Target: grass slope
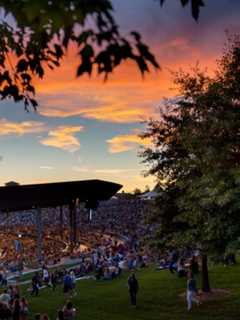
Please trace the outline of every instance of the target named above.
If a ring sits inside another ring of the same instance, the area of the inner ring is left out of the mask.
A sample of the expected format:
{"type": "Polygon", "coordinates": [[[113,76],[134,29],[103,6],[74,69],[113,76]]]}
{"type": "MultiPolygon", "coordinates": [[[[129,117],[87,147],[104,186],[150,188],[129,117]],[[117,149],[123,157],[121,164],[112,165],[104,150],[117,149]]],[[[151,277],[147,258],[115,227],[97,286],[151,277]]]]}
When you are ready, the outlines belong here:
{"type": "MultiPolygon", "coordinates": [[[[122,275],[120,278],[110,282],[105,281],[85,280],[77,283],[77,296],[72,299],[74,305],[77,309],[77,319],[82,320],[157,320],[193,319],[200,320],[227,320],[240,319],[240,265],[229,267],[217,266],[210,270],[211,287],[231,289],[231,296],[223,298],[217,301],[212,301],[206,302],[198,308],[196,306],[190,314],[186,310],[186,303],[184,299],[179,298],[179,294],[185,290],[186,284],[186,280],[177,278],[168,271],[156,271],[152,269],[141,270],[136,274],[139,280],[140,288],[138,296],[138,308],[134,309],[129,304],[129,300],[126,282],[127,280],[127,274],[122,275]]],[[[62,288],[59,287],[55,292],[50,289],[45,289],[41,291],[39,297],[30,297],[26,291],[26,287],[23,287],[23,293],[29,300],[31,311],[30,320],[36,312],[47,312],[51,320],[55,320],[58,309],[63,306],[66,299],[62,292],[62,288]]]]}

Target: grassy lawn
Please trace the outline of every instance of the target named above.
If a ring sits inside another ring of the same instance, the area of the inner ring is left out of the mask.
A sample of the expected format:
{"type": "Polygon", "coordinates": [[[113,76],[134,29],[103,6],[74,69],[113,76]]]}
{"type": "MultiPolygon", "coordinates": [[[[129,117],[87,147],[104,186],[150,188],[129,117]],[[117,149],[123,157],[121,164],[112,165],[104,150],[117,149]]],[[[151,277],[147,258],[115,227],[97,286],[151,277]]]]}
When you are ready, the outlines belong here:
{"type": "MultiPolygon", "coordinates": [[[[134,309],[129,304],[129,298],[126,284],[127,274],[123,275],[119,278],[110,282],[105,281],[85,280],[77,282],[77,296],[72,299],[74,305],[77,309],[77,319],[82,320],[142,320],[153,320],[161,319],[165,320],[186,319],[230,320],[235,319],[240,319],[240,265],[229,267],[218,266],[210,269],[211,286],[217,288],[226,288],[231,290],[231,295],[220,300],[206,302],[199,307],[195,307],[189,314],[186,310],[186,303],[184,299],[179,298],[179,294],[185,290],[186,280],[177,278],[168,271],[156,271],[152,269],[148,269],[137,272],[140,288],[138,296],[138,308],[134,309]]],[[[23,293],[29,301],[31,310],[31,320],[35,312],[47,312],[51,320],[55,320],[58,309],[63,306],[66,299],[60,287],[54,292],[50,289],[43,289],[40,293],[39,297],[30,297],[26,291],[26,287],[23,287],[23,293]]]]}

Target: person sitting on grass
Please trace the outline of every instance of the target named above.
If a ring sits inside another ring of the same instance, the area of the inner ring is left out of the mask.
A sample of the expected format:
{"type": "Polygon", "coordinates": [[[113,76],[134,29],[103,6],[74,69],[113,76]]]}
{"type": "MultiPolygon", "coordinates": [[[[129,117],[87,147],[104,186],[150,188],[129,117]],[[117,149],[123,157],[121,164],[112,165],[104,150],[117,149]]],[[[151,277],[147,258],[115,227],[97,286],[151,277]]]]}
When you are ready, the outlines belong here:
{"type": "Polygon", "coordinates": [[[58,312],[57,319],[55,320],[65,320],[64,317],[64,315],[63,310],[59,310],[58,312]]]}
{"type": "Polygon", "coordinates": [[[187,296],[186,294],[187,302],[187,308],[189,312],[192,308],[192,302],[195,302],[199,307],[200,302],[198,298],[197,297],[197,291],[196,280],[194,278],[192,273],[191,272],[188,274],[187,287],[187,296]]]}
{"type": "Polygon", "coordinates": [[[34,320],[41,320],[41,314],[40,313],[36,313],[34,316],[34,320]]]}
{"type": "Polygon", "coordinates": [[[0,302],[0,319],[3,320],[10,319],[12,315],[11,309],[10,308],[6,303],[2,302],[0,302]]]}
{"type": "Polygon", "coordinates": [[[72,302],[70,301],[68,301],[65,306],[64,305],[62,312],[63,310],[63,316],[64,320],[73,320],[75,318],[76,314],[76,310],[73,306],[72,302]]]}
{"type": "Polygon", "coordinates": [[[104,269],[103,280],[111,280],[112,279],[111,274],[108,267],[105,267],[104,269]]]}
{"type": "Polygon", "coordinates": [[[4,292],[0,295],[0,302],[2,302],[8,305],[11,299],[10,293],[9,295],[7,288],[6,290],[5,288],[4,292]]]}
{"type": "Polygon", "coordinates": [[[180,278],[185,276],[186,274],[184,264],[184,259],[182,258],[180,258],[177,263],[177,273],[179,278],[180,276],[180,278]]]}
{"type": "Polygon", "coordinates": [[[43,316],[42,314],[40,319],[43,320],[49,320],[49,318],[47,314],[43,314],[43,316]]]}

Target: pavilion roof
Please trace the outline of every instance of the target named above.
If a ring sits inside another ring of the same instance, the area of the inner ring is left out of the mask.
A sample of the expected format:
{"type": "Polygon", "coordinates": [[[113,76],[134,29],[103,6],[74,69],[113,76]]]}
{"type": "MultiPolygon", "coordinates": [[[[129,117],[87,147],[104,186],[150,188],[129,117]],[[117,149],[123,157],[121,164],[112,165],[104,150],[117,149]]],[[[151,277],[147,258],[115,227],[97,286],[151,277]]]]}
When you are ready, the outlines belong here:
{"type": "Polygon", "coordinates": [[[90,205],[102,200],[107,200],[110,198],[122,188],[122,185],[116,183],[100,180],[85,180],[79,181],[60,182],[39,184],[23,185],[13,185],[0,187],[0,211],[14,211],[27,210],[38,207],[42,208],[47,207],[53,207],[70,204],[74,200],[79,199],[80,202],[86,202],[90,205]]]}

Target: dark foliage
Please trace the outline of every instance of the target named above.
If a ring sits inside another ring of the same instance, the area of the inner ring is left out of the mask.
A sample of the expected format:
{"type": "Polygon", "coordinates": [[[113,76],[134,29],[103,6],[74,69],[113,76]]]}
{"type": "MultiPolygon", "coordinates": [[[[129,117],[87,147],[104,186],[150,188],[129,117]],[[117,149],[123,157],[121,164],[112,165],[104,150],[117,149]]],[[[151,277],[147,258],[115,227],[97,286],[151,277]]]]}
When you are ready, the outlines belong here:
{"type": "Polygon", "coordinates": [[[154,146],[145,150],[142,155],[145,163],[150,166],[149,173],[157,176],[159,180],[164,182],[164,188],[161,193],[154,215],[161,223],[159,235],[163,244],[194,245],[200,247],[206,252],[223,253],[231,242],[238,240],[240,229],[240,132],[240,93],[239,89],[240,71],[240,41],[238,36],[234,36],[229,42],[221,59],[218,64],[218,69],[215,77],[211,78],[197,69],[192,74],[180,72],[176,75],[176,83],[179,87],[181,96],[173,101],[167,101],[166,111],[162,112],[160,121],[150,121],[143,137],[151,138],[154,146]]]}
{"type": "MultiPolygon", "coordinates": [[[[4,18],[0,22],[0,99],[13,98],[16,102],[23,101],[27,110],[31,107],[36,108],[35,90],[33,82],[33,78],[44,78],[46,68],[54,69],[59,66],[70,44],[78,48],[79,64],[76,74],[78,77],[87,74],[91,75],[93,71],[103,75],[105,81],[114,69],[127,59],[132,60],[143,75],[150,70],[150,65],[158,69],[159,65],[149,48],[142,40],[141,35],[135,31],[130,32],[128,36],[122,35],[113,15],[112,0],[75,0],[71,1],[63,0],[21,0],[17,1],[1,0],[0,5],[4,18]]],[[[204,5],[202,0],[191,0],[193,18],[198,19],[200,7],[204,5]]],[[[180,0],[184,7],[189,1],[180,0]]],[[[160,1],[162,6],[164,1],[160,1]]]]}

